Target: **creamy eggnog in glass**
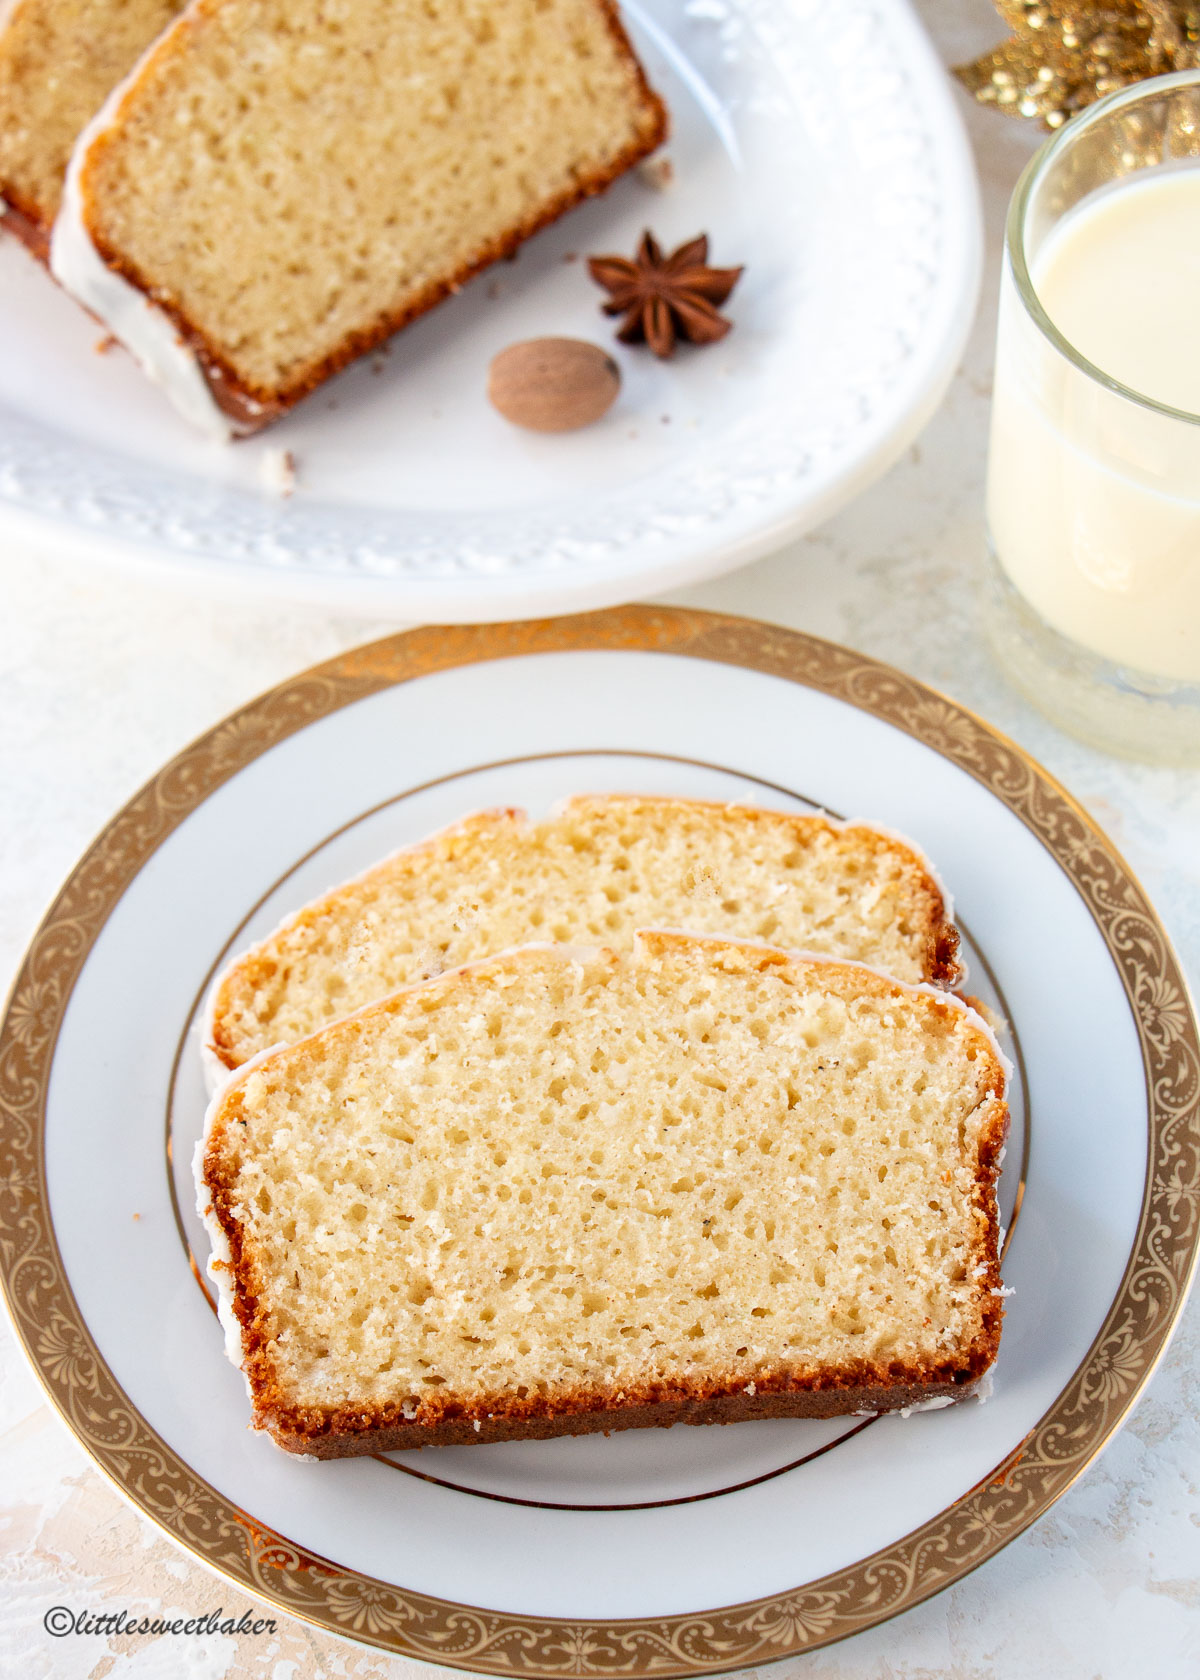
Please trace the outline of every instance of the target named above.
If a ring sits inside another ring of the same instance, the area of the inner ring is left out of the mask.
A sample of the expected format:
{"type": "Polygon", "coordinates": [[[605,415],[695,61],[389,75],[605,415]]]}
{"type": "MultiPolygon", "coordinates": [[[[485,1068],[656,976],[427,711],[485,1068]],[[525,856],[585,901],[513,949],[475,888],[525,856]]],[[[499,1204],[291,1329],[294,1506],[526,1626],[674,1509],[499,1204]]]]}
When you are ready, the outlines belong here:
{"type": "Polygon", "coordinates": [[[1060,130],[1024,172],[1010,209],[997,350],[987,496],[988,531],[993,564],[990,636],[997,655],[1019,686],[1057,722],[1101,747],[1158,762],[1200,763],[1200,111],[1200,72],[1185,72],[1136,85],[1098,103],[1060,130]]]}

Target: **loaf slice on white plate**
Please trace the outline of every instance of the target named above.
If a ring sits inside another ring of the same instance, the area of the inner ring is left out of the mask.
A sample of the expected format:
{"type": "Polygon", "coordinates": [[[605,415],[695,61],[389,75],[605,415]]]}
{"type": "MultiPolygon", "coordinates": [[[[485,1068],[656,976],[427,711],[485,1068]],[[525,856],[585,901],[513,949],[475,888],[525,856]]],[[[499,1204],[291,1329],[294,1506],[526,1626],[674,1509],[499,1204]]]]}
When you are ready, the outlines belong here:
{"type": "Polygon", "coordinates": [[[52,270],[144,363],[190,419],[218,435],[257,429],[293,405],[330,375],[460,288],[467,279],[588,196],[602,191],[666,137],[666,110],[648,84],[610,0],[193,0],[78,140],[52,242],[52,270]]]}
{"type": "Polygon", "coordinates": [[[218,980],[210,997],[206,1035],[211,1062],[232,1070],[271,1044],[297,1039],[407,983],[532,939],[629,946],[638,927],[655,926],[746,938],[870,963],[903,980],[955,985],[964,977],[951,907],[930,863],[912,843],[871,825],[737,805],[644,796],[595,795],[570,799],[541,824],[512,809],[483,811],[399,853],[292,915],[274,934],[236,959],[218,980]]]}
{"type": "Polygon", "coordinates": [[[214,1101],[195,1161],[201,1210],[209,1227],[228,1343],[247,1377],[255,1423],[285,1449],[320,1457],[667,1424],[838,1414],[950,1402],[972,1392],[996,1354],[1002,1320],[995,1185],[1007,1122],[1004,1061],[988,1028],[965,1004],[928,986],[906,987],[864,967],[799,957],[763,946],[668,933],[639,933],[631,950],[525,946],[404,990],[297,1044],[268,1053],[236,1075],[214,1101]]]}

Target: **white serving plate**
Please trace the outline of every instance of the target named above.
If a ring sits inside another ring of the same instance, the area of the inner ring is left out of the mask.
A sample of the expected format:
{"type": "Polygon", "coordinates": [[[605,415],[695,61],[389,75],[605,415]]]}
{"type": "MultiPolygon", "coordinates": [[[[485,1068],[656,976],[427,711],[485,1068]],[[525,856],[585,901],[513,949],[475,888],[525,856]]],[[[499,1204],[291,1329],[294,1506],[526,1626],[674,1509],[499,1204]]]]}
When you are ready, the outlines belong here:
{"type": "Polygon", "coordinates": [[[904,0],[630,0],[625,13],[651,76],[672,109],[674,184],[662,192],[637,172],[532,241],[512,264],[500,264],[258,438],[227,447],[196,436],[120,350],[95,354],[99,331],[15,243],[0,237],[0,529],[228,591],[270,592],[398,619],[466,622],[601,606],[732,569],[811,526],[858,493],[898,457],[935,409],[957,361],[976,305],[981,241],[975,175],[947,76],[904,0]],[[729,307],[737,327],[722,343],[659,363],[645,350],[613,346],[625,374],[621,400],[602,422],[577,434],[545,438],[511,428],[485,402],[486,364],[507,343],[558,333],[613,343],[582,259],[588,252],[631,252],[646,225],[669,246],[706,230],[716,264],[747,266],[729,307]],[[265,486],[270,451],[292,451],[299,479],[289,500],[265,486]]]}
{"type": "Polygon", "coordinates": [[[883,1620],[964,1575],[1039,1515],[1102,1448],[1149,1376],[1182,1303],[1197,1244],[1188,1189],[1197,1176],[1198,1033],[1175,958],[1141,890],[1091,820],[1020,750],[950,701],[848,650],[754,622],[657,607],[544,623],[411,632],[346,654],[255,701],[186,750],[120,813],[78,866],[32,943],[0,1034],[2,1271],[13,1319],[39,1377],[80,1441],[134,1503],[204,1562],[285,1611],[406,1655],[489,1673],[692,1674],[791,1655],[883,1620]],[[1008,1312],[992,1398],[908,1418],[788,1421],[453,1449],[319,1465],[289,1457],[247,1429],[248,1403],[198,1279],[206,1241],[191,1209],[189,1161],[205,1108],[195,1031],[200,1000],[226,954],[319,890],[469,809],[498,800],[540,811],[565,793],[610,788],[722,797],[868,817],[911,835],[933,855],[954,895],[973,966],[969,986],[1007,1016],[1015,1125],[1001,1184],[1008,1312]]]}

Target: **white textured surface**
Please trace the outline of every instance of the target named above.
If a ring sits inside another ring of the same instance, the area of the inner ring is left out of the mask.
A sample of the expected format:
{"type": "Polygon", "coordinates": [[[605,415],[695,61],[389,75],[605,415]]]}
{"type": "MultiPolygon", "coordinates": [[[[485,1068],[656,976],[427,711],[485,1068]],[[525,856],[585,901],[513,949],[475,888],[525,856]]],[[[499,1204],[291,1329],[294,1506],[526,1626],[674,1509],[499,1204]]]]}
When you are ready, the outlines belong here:
{"type": "MultiPolygon", "coordinates": [[[[688,602],[767,617],[830,636],[901,665],[971,705],[1022,741],[1068,784],[1113,836],[1155,899],[1193,980],[1200,986],[1200,775],[1126,767],[1067,741],[1017,699],[989,665],[976,633],[984,458],[995,288],[1004,202],[1037,131],[980,110],[969,114],[983,180],[989,235],[986,302],[962,374],[919,444],[887,478],[816,535],[722,582],[686,592],[688,602]]],[[[377,625],[294,608],[224,607],[0,541],[4,636],[0,652],[0,785],[6,790],[0,873],[0,963],[10,971],[43,906],[92,834],[164,759],[225,711],[302,666],[379,632],[377,625]]],[[[1102,1458],[1041,1523],[965,1581],[899,1621],[774,1671],[801,1680],[1193,1680],[1200,1668],[1200,1296],[1131,1421],[1102,1458]]],[[[239,1614],[247,1602],[158,1537],[103,1481],[52,1415],[6,1331],[0,1349],[0,1672],[34,1679],[207,1680],[246,1675],[271,1680],[413,1680],[421,1666],[358,1651],[296,1623],[280,1623],[278,1635],[203,1640],[48,1637],[41,1618],[56,1603],[78,1610],[239,1614]]],[[[957,63],[1002,33],[985,0],[921,0],[944,58],[957,63]]]]}

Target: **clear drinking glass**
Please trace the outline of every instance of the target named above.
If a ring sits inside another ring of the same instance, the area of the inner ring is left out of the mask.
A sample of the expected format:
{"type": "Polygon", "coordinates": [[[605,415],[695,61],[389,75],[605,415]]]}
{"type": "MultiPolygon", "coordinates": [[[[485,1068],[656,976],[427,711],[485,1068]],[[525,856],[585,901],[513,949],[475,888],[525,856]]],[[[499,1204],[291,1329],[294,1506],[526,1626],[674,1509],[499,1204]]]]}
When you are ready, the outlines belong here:
{"type": "MultiPolygon", "coordinates": [[[[1187,71],[1137,84],[1097,103],[1064,126],[1031,161],[1016,188],[1009,213],[1000,309],[987,494],[990,589],[987,629],[995,654],[1018,687],[1061,727],[1106,750],[1150,762],[1200,765],[1200,415],[1123,383],[1102,365],[1105,346],[1158,335],[1156,355],[1170,363],[1174,328],[1150,284],[1128,287],[1130,261],[1149,263],[1150,242],[1131,251],[1129,226],[1120,218],[1149,183],[1158,206],[1180,210],[1178,263],[1190,265],[1196,281],[1194,321],[1200,329],[1200,71],[1187,71]],[[1062,321],[1071,274],[1104,278],[1106,262],[1113,266],[1113,288],[1089,324],[1091,361],[1050,317],[1047,296],[1062,321]],[[1075,240],[1075,269],[1066,268],[1067,239],[1075,240]]],[[[1173,267],[1174,220],[1163,221],[1168,257],[1158,274],[1173,267]]]]}

